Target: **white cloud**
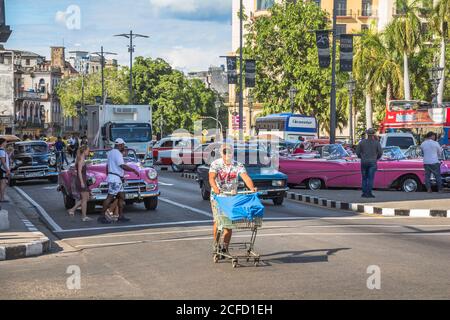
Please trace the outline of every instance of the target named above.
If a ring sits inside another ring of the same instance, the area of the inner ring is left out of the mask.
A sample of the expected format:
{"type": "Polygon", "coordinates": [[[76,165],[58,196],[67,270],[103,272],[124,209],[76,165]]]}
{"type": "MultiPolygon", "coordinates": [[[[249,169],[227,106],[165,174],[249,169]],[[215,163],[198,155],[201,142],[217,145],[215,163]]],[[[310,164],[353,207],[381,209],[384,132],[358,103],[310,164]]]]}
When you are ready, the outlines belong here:
{"type": "Polygon", "coordinates": [[[66,12],[61,11],[57,11],[55,17],[55,22],[59,23],[57,24],[61,24],[65,25],[66,21],[66,12]]]}
{"type": "Polygon", "coordinates": [[[185,71],[199,71],[206,70],[209,66],[213,65],[217,65],[221,63],[219,58],[220,50],[217,51],[213,49],[206,50],[201,48],[186,48],[178,46],[162,54],[174,68],[185,71]]]}

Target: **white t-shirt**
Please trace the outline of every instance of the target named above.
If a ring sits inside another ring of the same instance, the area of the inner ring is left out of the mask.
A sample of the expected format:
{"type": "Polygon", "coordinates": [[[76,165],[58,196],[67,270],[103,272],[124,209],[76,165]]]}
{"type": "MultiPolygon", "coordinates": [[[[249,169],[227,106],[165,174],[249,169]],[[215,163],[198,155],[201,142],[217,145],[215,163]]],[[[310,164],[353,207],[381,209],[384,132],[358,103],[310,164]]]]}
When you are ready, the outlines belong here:
{"type": "Polygon", "coordinates": [[[4,149],[0,149],[0,158],[5,158],[5,160],[6,168],[3,167],[3,164],[1,164],[1,167],[5,172],[8,168],[9,170],[10,165],[9,161],[9,157],[5,150],[4,149]]]}
{"type": "Polygon", "coordinates": [[[108,174],[107,182],[112,183],[120,183],[122,182],[120,177],[124,177],[124,171],[120,166],[124,164],[124,161],[122,153],[117,149],[114,149],[108,152],[108,162],[107,160],[108,168],[108,172],[112,173],[116,173],[114,175],[112,174],[108,174]]]}
{"type": "Polygon", "coordinates": [[[426,164],[435,164],[440,163],[439,157],[442,155],[442,149],[438,142],[435,141],[430,139],[426,139],[421,145],[421,147],[423,154],[423,163],[426,164]]]}

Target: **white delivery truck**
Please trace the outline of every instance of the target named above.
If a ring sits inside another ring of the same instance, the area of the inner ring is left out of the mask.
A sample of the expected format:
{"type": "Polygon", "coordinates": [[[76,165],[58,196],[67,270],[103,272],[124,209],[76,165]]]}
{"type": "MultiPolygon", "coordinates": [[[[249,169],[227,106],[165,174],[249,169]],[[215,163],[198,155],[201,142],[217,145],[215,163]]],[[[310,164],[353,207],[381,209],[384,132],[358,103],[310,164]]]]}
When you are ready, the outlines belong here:
{"type": "Polygon", "coordinates": [[[91,105],[87,107],[88,129],[88,139],[91,147],[98,148],[114,148],[114,141],[118,138],[122,138],[126,143],[127,148],[134,149],[140,158],[143,159],[152,154],[151,150],[152,132],[152,111],[151,106],[147,105],[91,105]]]}

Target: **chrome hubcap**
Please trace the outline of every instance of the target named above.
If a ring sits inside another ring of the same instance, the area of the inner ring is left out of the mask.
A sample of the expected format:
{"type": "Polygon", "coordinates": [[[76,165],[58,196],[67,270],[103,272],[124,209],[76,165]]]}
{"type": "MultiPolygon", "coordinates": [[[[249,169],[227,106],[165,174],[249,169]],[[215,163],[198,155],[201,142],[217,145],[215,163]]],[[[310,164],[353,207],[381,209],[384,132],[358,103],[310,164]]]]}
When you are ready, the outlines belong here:
{"type": "Polygon", "coordinates": [[[320,189],[321,185],[321,181],[318,179],[312,179],[308,181],[310,182],[309,183],[310,189],[315,190],[320,189]]]}
{"type": "Polygon", "coordinates": [[[409,192],[414,192],[416,191],[418,186],[416,181],[413,179],[406,179],[404,183],[404,191],[409,192]]]}

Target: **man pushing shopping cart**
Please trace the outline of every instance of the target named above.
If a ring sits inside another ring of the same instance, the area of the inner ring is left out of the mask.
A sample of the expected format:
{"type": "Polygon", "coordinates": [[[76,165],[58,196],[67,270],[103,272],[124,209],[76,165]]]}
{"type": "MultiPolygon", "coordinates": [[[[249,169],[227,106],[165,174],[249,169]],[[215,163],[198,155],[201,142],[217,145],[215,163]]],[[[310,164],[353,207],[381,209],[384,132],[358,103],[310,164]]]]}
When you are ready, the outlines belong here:
{"type": "Polygon", "coordinates": [[[231,145],[223,144],[221,147],[221,158],[212,162],[209,172],[209,181],[211,188],[211,205],[214,217],[214,262],[218,262],[219,259],[227,258],[232,260],[233,267],[237,267],[239,258],[253,259],[256,266],[259,262],[259,254],[253,251],[254,243],[256,238],[257,228],[261,226],[264,211],[264,207],[259,200],[256,189],[243,164],[238,162],[234,158],[234,151],[231,145]],[[251,241],[246,243],[240,243],[236,245],[243,245],[247,251],[245,256],[230,255],[229,249],[232,233],[232,229],[239,229],[252,231],[251,241]],[[238,193],[239,177],[240,177],[250,191],[238,193]],[[222,232],[223,234],[223,243],[221,244],[222,232]]]}

